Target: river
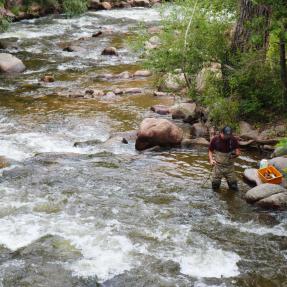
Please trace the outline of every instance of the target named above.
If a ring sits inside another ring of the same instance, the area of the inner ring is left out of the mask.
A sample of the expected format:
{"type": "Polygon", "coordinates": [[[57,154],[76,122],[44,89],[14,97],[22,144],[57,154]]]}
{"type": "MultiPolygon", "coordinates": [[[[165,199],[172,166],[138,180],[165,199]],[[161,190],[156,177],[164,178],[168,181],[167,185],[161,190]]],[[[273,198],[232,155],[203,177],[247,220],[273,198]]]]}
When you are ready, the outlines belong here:
{"type": "Polygon", "coordinates": [[[287,212],[267,212],[246,203],[243,194],[249,188],[242,180],[242,171],[247,167],[254,167],[259,157],[256,153],[243,153],[235,166],[240,180],[240,193],[229,193],[224,183],[221,193],[213,193],[208,183],[202,184],[209,173],[206,150],[198,149],[137,153],[134,148],[134,141],[124,145],[116,141],[104,142],[114,133],[135,130],[144,117],[152,115],[148,108],[153,104],[170,103],[170,99],[163,100],[152,96],[152,79],[122,80],[106,81],[97,79],[95,75],[103,73],[133,72],[142,68],[138,55],[130,49],[125,39],[135,31],[142,20],[149,26],[159,25],[160,14],[154,9],[130,9],[87,13],[79,18],[67,19],[61,16],[51,16],[14,23],[8,32],[1,34],[1,38],[17,37],[20,49],[10,51],[23,60],[28,69],[21,75],[0,76],[0,155],[10,162],[9,166],[3,165],[1,171],[0,194],[0,287],[81,286],[192,286],[199,287],[258,286],[262,287],[287,286],[287,212]],[[125,95],[112,100],[74,99],[57,96],[59,92],[69,89],[103,88],[110,89],[116,87],[142,87],[146,92],[142,95],[125,95]],[[60,44],[93,34],[100,29],[112,32],[87,42],[85,52],[66,53],[60,48],[60,44]],[[110,45],[118,47],[119,57],[101,56],[101,50],[110,45]],[[98,140],[99,144],[74,148],[74,142],[98,140]],[[47,73],[52,73],[57,81],[43,84],[39,79],[47,73]]]}

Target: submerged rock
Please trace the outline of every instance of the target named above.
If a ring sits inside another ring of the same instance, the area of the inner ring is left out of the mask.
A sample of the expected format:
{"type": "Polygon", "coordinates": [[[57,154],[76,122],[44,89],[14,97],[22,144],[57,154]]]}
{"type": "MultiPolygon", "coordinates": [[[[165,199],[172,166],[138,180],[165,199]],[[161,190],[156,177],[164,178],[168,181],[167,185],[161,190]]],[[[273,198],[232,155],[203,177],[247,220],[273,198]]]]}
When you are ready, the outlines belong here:
{"type": "Polygon", "coordinates": [[[109,47],[105,48],[102,52],[102,56],[103,55],[118,56],[118,53],[116,48],[114,47],[109,47]]]}
{"type": "Polygon", "coordinates": [[[86,50],[82,47],[74,45],[72,45],[65,47],[63,50],[63,51],[68,52],[85,52],[86,50]]]}
{"type": "Polygon", "coordinates": [[[180,145],[183,137],[183,131],[173,123],[165,119],[147,118],[142,121],[138,132],[135,146],[137,150],[144,150],[156,146],[166,147],[170,147],[180,145]]]}
{"type": "Polygon", "coordinates": [[[54,76],[52,75],[43,75],[45,76],[41,77],[41,81],[48,83],[49,82],[54,82],[55,80],[54,76]]]}
{"type": "Polygon", "coordinates": [[[4,53],[0,53],[0,72],[3,73],[19,73],[23,72],[26,68],[22,61],[16,57],[10,54],[4,53]]]}

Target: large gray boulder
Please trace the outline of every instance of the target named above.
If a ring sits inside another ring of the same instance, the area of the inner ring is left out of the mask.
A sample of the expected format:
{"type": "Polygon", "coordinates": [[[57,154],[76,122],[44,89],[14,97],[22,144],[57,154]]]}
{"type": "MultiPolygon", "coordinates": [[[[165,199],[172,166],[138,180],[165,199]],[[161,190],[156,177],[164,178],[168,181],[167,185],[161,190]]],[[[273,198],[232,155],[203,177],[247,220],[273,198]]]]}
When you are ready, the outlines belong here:
{"type": "Polygon", "coordinates": [[[0,72],[3,73],[19,73],[23,72],[26,68],[22,61],[16,57],[10,54],[4,53],[0,53],[0,72]]]}
{"type": "Polygon", "coordinates": [[[287,170],[287,157],[276,157],[274,158],[270,160],[269,159],[269,164],[270,164],[276,167],[279,171],[283,172],[286,168],[287,170]]]}
{"type": "Polygon", "coordinates": [[[255,187],[248,191],[245,196],[246,201],[250,203],[254,203],[258,201],[269,197],[275,194],[277,194],[287,192],[287,190],[281,186],[280,185],[272,184],[265,183],[255,187]]]}
{"type": "Polygon", "coordinates": [[[196,89],[199,93],[203,93],[206,90],[208,81],[209,78],[218,79],[218,80],[222,78],[221,64],[219,63],[211,63],[209,66],[205,67],[197,74],[196,79],[196,89]]]}
{"type": "Polygon", "coordinates": [[[151,118],[147,118],[142,121],[138,132],[135,146],[137,150],[144,150],[156,146],[167,147],[171,147],[176,146],[180,144],[183,138],[183,130],[170,121],[165,119],[151,118]]]}
{"type": "Polygon", "coordinates": [[[245,140],[255,140],[257,139],[259,135],[259,131],[252,128],[252,126],[248,123],[244,121],[240,121],[242,122],[239,122],[240,135],[240,139],[241,138],[245,140]]]}
{"type": "Polygon", "coordinates": [[[272,157],[277,157],[286,156],[287,154],[287,146],[285,147],[281,146],[283,147],[276,147],[272,155],[272,157]]]}
{"type": "Polygon", "coordinates": [[[198,123],[196,123],[192,125],[191,130],[191,135],[196,138],[205,138],[209,136],[209,133],[208,128],[204,123],[200,122],[198,123]]]}
{"type": "Polygon", "coordinates": [[[186,122],[192,123],[193,122],[197,119],[198,114],[197,111],[197,107],[196,103],[181,103],[171,107],[171,112],[173,120],[174,119],[181,119],[185,121],[186,122]]]}
{"type": "Polygon", "coordinates": [[[272,195],[257,202],[257,206],[258,205],[264,208],[281,209],[287,208],[287,190],[285,189],[286,192],[283,192],[272,195]]]}
{"type": "Polygon", "coordinates": [[[259,185],[263,184],[258,174],[258,170],[254,168],[249,168],[251,169],[246,169],[245,168],[244,173],[243,175],[246,180],[253,183],[257,185],[259,185]]]}

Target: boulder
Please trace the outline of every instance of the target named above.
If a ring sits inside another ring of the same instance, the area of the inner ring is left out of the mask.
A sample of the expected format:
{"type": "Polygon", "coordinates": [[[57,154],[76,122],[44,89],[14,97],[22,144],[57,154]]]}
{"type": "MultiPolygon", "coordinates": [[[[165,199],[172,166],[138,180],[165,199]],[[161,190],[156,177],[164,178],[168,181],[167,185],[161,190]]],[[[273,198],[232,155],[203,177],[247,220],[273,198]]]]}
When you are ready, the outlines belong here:
{"type": "Polygon", "coordinates": [[[192,125],[191,130],[191,135],[196,138],[205,138],[209,136],[209,133],[208,128],[204,123],[200,122],[198,123],[196,123],[192,125]]]}
{"type": "Polygon", "coordinates": [[[240,134],[240,138],[244,139],[245,140],[255,140],[257,139],[259,135],[259,131],[252,128],[250,124],[244,121],[240,121],[239,124],[240,134]]]}
{"type": "Polygon", "coordinates": [[[254,203],[258,201],[269,197],[275,194],[283,193],[287,191],[286,189],[279,185],[273,184],[263,183],[265,184],[262,184],[253,188],[246,193],[245,197],[246,201],[250,203],[254,203]]]}
{"type": "Polygon", "coordinates": [[[287,169],[287,157],[276,157],[269,160],[269,164],[273,165],[274,166],[280,171],[282,172],[287,169]]]}
{"type": "Polygon", "coordinates": [[[90,9],[94,9],[97,10],[102,8],[101,1],[99,0],[90,0],[89,3],[89,7],[90,9]]]}
{"type": "Polygon", "coordinates": [[[147,0],[134,0],[134,6],[139,7],[150,7],[151,5],[149,1],[147,0]]]}
{"type": "Polygon", "coordinates": [[[3,73],[18,73],[23,72],[26,68],[22,61],[14,56],[10,54],[4,53],[0,53],[0,72],[3,73]]]}
{"type": "Polygon", "coordinates": [[[188,122],[190,123],[197,119],[197,107],[196,103],[181,103],[171,107],[171,112],[173,120],[174,119],[182,119],[186,122],[188,122]]]}
{"type": "Polygon", "coordinates": [[[4,49],[2,50],[9,49],[18,50],[19,48],[18,42],[18,38],[14,37],[10,38],[8,38],[0,39],[0,49],[4,49]]]}
{"type": "Polygon", "coordinates": [[[256,204],[261,207],[271,209],[283,209],[287,208],[287,190],[285,189],[286,192],[279,193],[275,194],[263,199],[258,201],[256,204]]]}
{"type": "Polygon", "coordinates": [[[196,79],[196,90],[200,93],[204,92],[205,91],[208,78],[209,77],[211,77],[217,79],[221,79],[222,77],[221,64],[217,63],[212,63],[207,67],[205,67],[197,74],[196,79]]]}
{"type": "Polygon", "coordinates": [[[111,10],[112,9],[112,5],[108,2],[102,2],[101,5],[102,9],[107,10],[111,10]]]}
{"type": "Polygon", "coordinates": [[[186,87],[186,82],[185,77],[183,73],[175,74],[167,73],[163,78],[163,82],[160,84],[159,89],[161,91],[172,91],[174,92],[179,91],[186,87]]]}
{"type": "Polygon", "coordinates": [[[287,145],[286,147],[280,146],[281,147],[276,147],[272,155],[272,157],[279,157],[287,155],[287,145]]]}
{"type": "Polygon", "coordinates": [[[162,105],[155,105],[153,106],[149,109],[152,109],[150,110],[158,114],[162,115],[166,115],[170,113],[170,107],[162,105]]]}
{"type": "Polygon", "coordinates": [[[133,75],[135,77],[148,77],[152,75],[152,73],[148,70],[140,70],[136,71],[133,75]]]}
{"type": "Polygon", "coordinates": [[[135,146],[137,150],[144,150],[156,146],[166,147],[170,147],[180,145],[183,137],[183,130],[178,127],[173,123],[165,119],[147,118],[142,121],[138,132],[135,146]]]}
{"type": "Polygon", "coordinates": [[[263,184],[258,174],[258,170],[253,168],[249,168],[251,169],[246,169],[245,168],[244,173],[243,175],[246,180],[257,185],[259,185],[263,184]]]}
{"type": "Polygon", "coordinates": [[[118,56],[118,53],[116,48],[114,47],[109,47],[105,48],[102,52],[102,55],[105,55],[118,56]]]}

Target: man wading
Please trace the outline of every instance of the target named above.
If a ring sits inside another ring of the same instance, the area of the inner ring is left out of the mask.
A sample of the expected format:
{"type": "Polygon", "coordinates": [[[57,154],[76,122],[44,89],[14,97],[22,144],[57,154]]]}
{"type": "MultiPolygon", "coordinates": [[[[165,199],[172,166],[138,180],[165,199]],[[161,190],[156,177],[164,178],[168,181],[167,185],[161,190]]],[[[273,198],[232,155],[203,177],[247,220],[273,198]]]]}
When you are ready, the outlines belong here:
{"type": "Polygon", "coordinates": [[[212,186],[213,190],[218,191],[220,187],[222,178],[226,178],[230,190],[238,191],[238,187],[237,180],[234,169],[234,163],[235,159],[240,155],[239,143],[237,139],[232,135],[232,129],[229,127],[224,127],[219,135],[216,136],[211,140],[209,148],[209,159],[210,163],[213,167],[212,180],[212,186]]]}

